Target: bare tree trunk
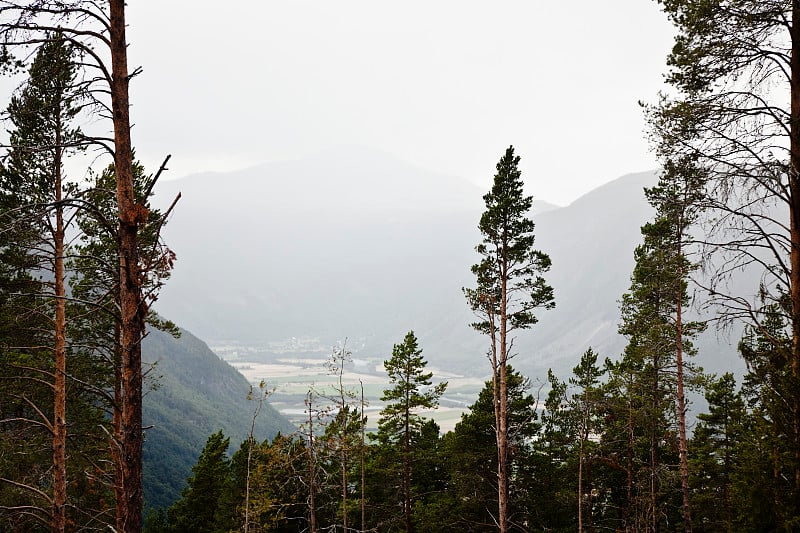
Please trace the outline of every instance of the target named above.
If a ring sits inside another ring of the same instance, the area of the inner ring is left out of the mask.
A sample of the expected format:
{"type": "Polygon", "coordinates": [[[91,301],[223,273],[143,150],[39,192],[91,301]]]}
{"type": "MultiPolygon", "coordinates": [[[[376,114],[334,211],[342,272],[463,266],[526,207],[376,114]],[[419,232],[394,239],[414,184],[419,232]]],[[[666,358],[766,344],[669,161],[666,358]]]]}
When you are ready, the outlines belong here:
{"type": "Polygon", "coordinates": [[[344,533],[348,533],[348,522],[347,499],[348,484],[347,469],[348,465],[347,434],[347,421],[349,413],[346,409],[346,404],[345,391],[343,383],[344,359],[344,352],[345,348],[343,345],[342,350],[342,359],[339,368],[339,373],[340,411],[342,418],[340,432],[340,444],[342,495],[342,524],[344,533]]]}
{"type": "Polygon", "coordinates": [[[122,505],[121,521],[117,528],[120,533],[140,533],[142,529],[143,492],[142,481],[142,451],[143,441],[142,418],[142,384],[141,343],[144,333],[144,320],[146,316],[146,306],[143,300],[138,252],[138,226],[146,220],[147,212],[143,206],[137,204],[134,198],[129,107],[129,80],[125,20],[125,0],[109,0],[110,14],[110,45],[112,69],[111,95],[114,130],[115,170],[117,181],[117,201],[119,220],[119,247],[120,277],[119,281],[121,322],[122,405],[121,420],[122,454],[122,470],[125,481],[125,500],[116,504],[122,505]]]}
{"type": "Polygon", "coordinates": [[[508,326],[507,307],[508,299],[507,288],[508,268],[507,259],[503,256],[501,271],[500,331],[499,386],[499,404],[497,410],[498,477],[498,524],[500,533],[506,533],[508,526],[509,505],[508,456],[508,406],[507,377],[506,373],[508,354],[508,346],[507,342],[508,326]]]}
{"type": "Polygon", "coordinates": [[[53,497],[52,528],[53,532],[64,532],[66,527],[67,480],[66,467],[66,442],[67,438],[66,415],[66,304],[64,252],[65,231],[64,227],[62,198],[61,137],[60,124],[56,124],[56,145],[54,151],[54,166],[53,170],[55,201],[54,256],[55,297],[54,344],[54,410],[53,433],[53,497]]]}
{"type": "MultiPolygon", "coordinates": [[[[248,449],[246,469],[245,505],[245,516],[243,529],[244,533],[249,533],[250,501],[251,473],[253,445],[255,441],[254,432],[255,424],[265,398],[262,386],[259,389],[260,393],[257,405],[254,411],[251,421],[251,426],[248,438],[248,449]]],[[[252,386],[248,397],[252,398],[252,386]]],[[[263,387],[264,382],[262,380],[261,384],[263,387]]]]}

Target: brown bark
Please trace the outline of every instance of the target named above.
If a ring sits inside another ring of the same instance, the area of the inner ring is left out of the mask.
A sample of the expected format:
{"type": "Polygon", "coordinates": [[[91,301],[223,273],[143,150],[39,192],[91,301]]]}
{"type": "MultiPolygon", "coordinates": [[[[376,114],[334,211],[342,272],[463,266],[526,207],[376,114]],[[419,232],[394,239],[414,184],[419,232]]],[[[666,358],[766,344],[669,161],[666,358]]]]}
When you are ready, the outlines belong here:
{"type": "Polygon", "coordinates": [[[55,195],[55,226],[53,235],[54,245],[55,310],[54,325],[54,397],[53,444],[53,494],[52,527],[53,532],[64,532],[66,527],[67,480],[66,467],[66,443],[67,437],[66,416],[66,302],[64,252],[65,232],[64,228],[62,196],[61,161],[62,148],[60,148],[61,140],[60,124],[56,123],[56,145],[54,151],[53,187],[55,195]]]}
{"type": "MultiPolygon", "coordinates": [[[[509,502],[508,457],[508,407],[507,376],[506,371],[507,367],[508,349],[507,339],[508,329],[507,305],[508,301],[508,268],[507,258],[503,256],[501,262],[501,290],[500,313],[499,395],[499,405],[497,409],[497,421],[498,467],[498,524],[500,533],[505,533],[508,528],[509,502]]],[[[507,250],[507,243],[504,243],[504,250],[507,250]]]]}
{"type": "MultiPolygon", "coordinates": [[[[792,43],[791,62],[791,79],[790,90],[791,94],[790,125],[790,161],[789,178],[790,200],[790,238],[791,242],[790,259],[790,290],[792,325],[791,366],[792,377],[796,386],[800,377],[800,0],[792,0],[792,11],[791,36],[792,43]]],[[[800,391],[792,395],[792,422],[794,457],[793,467],[794,503],[794,516],[800,515],[800,391]]]]}
{"type": "Polygon", "coordinates": [[[110,14],[110,44],[112,69],[111,94],[114,131],[116,189],[119,220],[118,238],[120,269],[119,291],[121,334],[122,399],[121,406],[121,437],[122,473],[124,480],[124,500],[116,504],[123,507],[117,529],[121,532],[140,532],[142,528],[143,491],[142,484],[142,389],[141,340],[143,336],[146,307],[143,301],[138,253],[138,225],[146,218],[146,210],[136,203],[134,196],[129,108],[129,81],[125,27],[125,0],[109,0],[110,14]]]}

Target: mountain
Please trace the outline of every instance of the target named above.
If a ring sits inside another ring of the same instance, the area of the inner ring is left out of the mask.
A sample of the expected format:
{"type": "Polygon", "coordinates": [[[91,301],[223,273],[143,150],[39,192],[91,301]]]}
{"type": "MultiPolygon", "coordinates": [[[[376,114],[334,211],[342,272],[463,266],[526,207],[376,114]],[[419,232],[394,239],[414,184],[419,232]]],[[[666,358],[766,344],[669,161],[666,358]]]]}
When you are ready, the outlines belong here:
{"type": "MultiPolygon", "coordinates": [[[[181,330],[180,339],[151,328],[143,344],[143,360],[152,368],[145,382],[151,386],[144,396],[143,416],[146,433],[144,448],[144,480],[146,505],[151,508],[167,507],[177,499],[209,435],[222,429],[236,447],[249,433],[255,406],[246,400],[249,387],[247,380],[237,371],[218,357],[201,341],[187,331],[181,330]]],[[[269,405],[265,404],[255,425],[255,437],[260,440],[271,438],[278,432],[291,432],[293,428],[288,421],[269,405]]]]}
{"type": "MultiPolygon", "coordinates": [[[[465,180],[430,173],[380,153],[351,148],[302,160],[273,163],[229,174],[202,174],[160,184],[159,202],[167,205],[179,190],[183,196],[164,234],[178,256],[177,268],[157,305],[161,313],[177,319],[214,345],[258,346],[277,357],[292,339],[315,339],[319,355],[344,336],[357,356],[387,357],[408,330],[414,330],[432,366],[477,376],[487,375],[486,340],[468,328],[472,318],[461,289],[475,283],[469,267],[479,259],[473,248],[481,240],[476,226],[483,208],[483,190],[465,180]]],[[[536,247],[550,254],[554,265],[546,277],[556,291],[556,310],[539,313],[540,323],[518,335],[514,367],[543,380],[549,367],[565,377],[590,344],[603,356],[617,357],[625,343],[617,332],[619,317],[618,301],[628,288],[635,246],[640,242],[639,228],[653,215],[641,190],[657,181],[654,171],[624,176],[590,192],[564,208],[537,202],[532,212],[536,227],[536,247]]],[[[714,371],[741,364],[726,341],[713,338],[701,364],[714,371]]],[[[534,193],[537,176],[523,176],[534,193]]]]}

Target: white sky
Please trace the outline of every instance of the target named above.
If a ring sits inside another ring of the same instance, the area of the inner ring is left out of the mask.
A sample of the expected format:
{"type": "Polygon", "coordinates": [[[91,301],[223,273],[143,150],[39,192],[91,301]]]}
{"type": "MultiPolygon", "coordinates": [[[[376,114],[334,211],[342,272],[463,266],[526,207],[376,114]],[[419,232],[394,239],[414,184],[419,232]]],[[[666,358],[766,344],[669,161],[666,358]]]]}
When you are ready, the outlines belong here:
{"type": "Polygon", "coordinates": [[[141,65],[145,71],[132,82],[133,141],[140,159],[154,169],[166,153],[172,153],[171,178],[205,170],[233,170],[269,161],[299,157],[343,144],[355,144],[388,152],[419,166],[489,186],[497,160],[510,143],[522,157],[523,176],[534,197],[563,205],[603,183],[630,172],[655,168],[657,163],[644,138],[644,121],[638,101],[656,101],[673,32],[654,0],[530,0],[508,1],[437,0],[393,2],[378,0],[158,0],[128,2],[130,68],[141,65]]]}

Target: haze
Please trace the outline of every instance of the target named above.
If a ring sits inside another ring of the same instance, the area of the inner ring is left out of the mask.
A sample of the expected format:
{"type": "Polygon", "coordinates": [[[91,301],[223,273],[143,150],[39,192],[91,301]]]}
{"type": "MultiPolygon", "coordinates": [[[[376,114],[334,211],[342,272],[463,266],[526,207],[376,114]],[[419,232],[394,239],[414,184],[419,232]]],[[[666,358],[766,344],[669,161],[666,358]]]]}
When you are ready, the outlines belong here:
{"type": "Polygon", "coordinates": [[[232,171],[265,162],[297,158],[349,144],[383,151],[419,167],[442,174],[463,177],[485,188],[490,182],[497,159],[509,144],[515,145],[530,194],[562,206],[603,183],[627,172],[656,168],[657,163],[644,138],[644,122],[638,101],[656,101],[671,40],[671,28],[655,2],[636,0],[549,2],[510,1],[492,2],[452,1],[391,3],[355,0],[336,2],[196,1],[133,2],[129,7],[130,64],[145,69],[132,83],[134,138],[138,156],[150,168],[158,165],[166,153],[172,153],[170,178],[202,171],[232,171]]]}

